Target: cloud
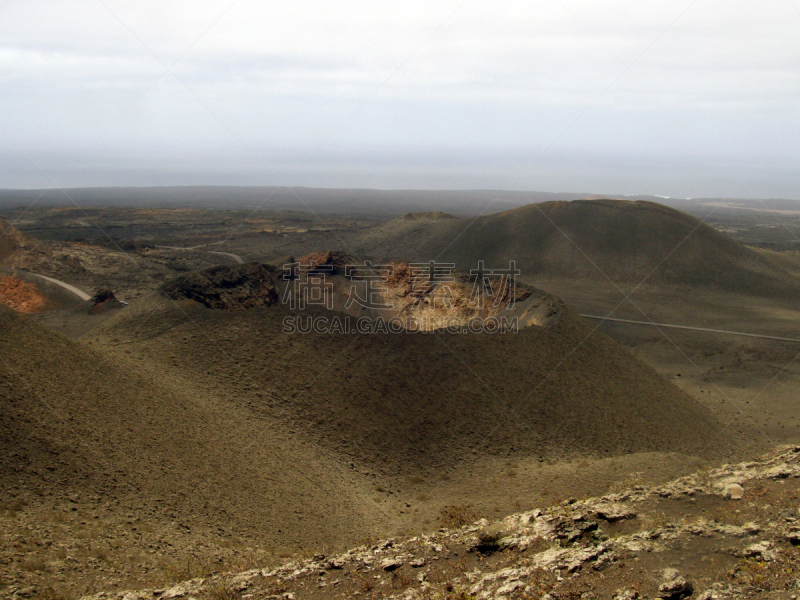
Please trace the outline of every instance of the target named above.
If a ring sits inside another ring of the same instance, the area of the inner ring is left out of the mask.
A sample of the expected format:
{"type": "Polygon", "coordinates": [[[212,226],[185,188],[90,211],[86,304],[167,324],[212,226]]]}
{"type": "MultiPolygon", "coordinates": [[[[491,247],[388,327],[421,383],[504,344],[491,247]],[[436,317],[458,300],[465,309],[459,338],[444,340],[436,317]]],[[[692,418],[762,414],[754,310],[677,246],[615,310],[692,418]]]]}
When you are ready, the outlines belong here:
{"type": "MultiPolygon", "coordinates": [[[[297,157],[297,166],[308,156],[383,156],[412,163],[433,147],[455,160],[485,156],[487,178],[501,155],[509,168],[535,160],[543,151],[583,157],[565,164],[602,166],[607,156],[644,156],[657,166],[659,159],[678,156],[688,161],[761,161],[778,147],[783,157],[800,158],[796,138],[800,101],[800,13],[788,3],[670,0],[660,3],[583,1],[490,3],[485,0],[387,3],[347,0],[157,2],[12,0],[0,11],[0,128],[32,157],[65,168],[93,142],[103,152],[86,172],[97,173],[104,156],[110,169],[120,169],[122,157],[135,162],[145,184],[148,160],[166,146],[197,166],[179,173],[206,173],[220,163],[219,149],[297,157]],[[174,76],[163,71],[174,63],[174,76]]],[[[454,170],[472,173],[483,168],[471,160],[454,170]]],[[[620,176],[625,187],[624,170],[608,170],[598,181],[620,176]]],[[[560,168],[564,190],[576,174],[560,168]]],[[[654,169],[647,179],[661,185],[654,169]]],[[[375,185],[375,167],[370,163],[370,181],[375,185]]],[[[2,178],[13,183],[15,175],[7,171],[2,178]]],[[[294,182],[304,183],[302,167],[294,182]]],[[[165,165],[150,161],[154,172],[165,165]]]]}

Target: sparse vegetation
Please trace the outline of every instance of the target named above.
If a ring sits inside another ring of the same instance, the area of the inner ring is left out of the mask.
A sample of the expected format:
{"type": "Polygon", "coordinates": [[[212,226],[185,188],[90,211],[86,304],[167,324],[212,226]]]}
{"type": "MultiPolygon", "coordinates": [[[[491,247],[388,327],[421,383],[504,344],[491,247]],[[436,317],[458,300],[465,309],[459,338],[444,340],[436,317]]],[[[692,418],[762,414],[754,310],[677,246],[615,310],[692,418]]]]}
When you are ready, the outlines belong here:
{"type": "Polygon", "coordinates": [[[193,556],[188,556],[179,561],[169,562],[162,567],[166,582],[170,584],[200,577],[204,577],[214,572],[216,570],[205,561],[193,556]]]}
{"type": "Polygon", "coordinates": [[[498,542],[500,538],[500,532],[487,532],[483,531],[478,533],[478,544],[474,547],[478,552],[485,555],[493,553],[500,549],[498,542]]]}
{"type": "MultiPolygon", "coordinates": [[[[622,480],[617,480],[611,483],[608,490],[612,493],[617,493],[621,491],[638,487],[643,485],[646,483],[641,472],[636,472],[630,474],[622,480]]],[[[611,467],[615,470],[617,467],[615,465],[611,467]]]]}
{"type": "Polygon", "coordinates": [[[47,586],[42,589],[39,595],[39,600],[72,600],[69,596],[52,586],[47,586]]]}
{"type": "Polygon", "coordinates": [[[235,589],[234,584],[229,579],[222,577],[216,579],[211,583],[208,595],[209,600],[239,600],[241,597],[241,593],[235,589]]]}
{"type": "Polygon", "coordinates": [[[442,508],[438,519],[442,527],[453,528],[463,527],[473,522],[478,518],[475,512],[470,505],[449,505],[442,508]]]}
{"type": "Polygon", "coordinates": [[[21,561],[21,568],[27,571],[45,573],[50,571],[50,566],[44,558],[37,556],[31,556],[21,561]]]}

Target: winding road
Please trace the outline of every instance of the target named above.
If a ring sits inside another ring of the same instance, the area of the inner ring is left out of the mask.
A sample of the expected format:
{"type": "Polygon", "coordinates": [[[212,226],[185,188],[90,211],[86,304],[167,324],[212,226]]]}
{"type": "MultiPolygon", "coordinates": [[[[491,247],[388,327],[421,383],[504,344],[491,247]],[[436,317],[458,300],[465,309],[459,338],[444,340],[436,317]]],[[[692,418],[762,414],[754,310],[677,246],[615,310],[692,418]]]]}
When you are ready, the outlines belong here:
{"type": "Polygon", "coordinates": [[[72,285],[54,278],[30,272],[17,269],[14,269],[27,274],[43,279],[60,286],[78,296],[82,300],[90,300],[91,296],[76,287],[72,285]]]}
{"type": "MultiPolygon", "coordinates": [[[[227,256],[231,258],[239,264],[244,264],[243,259],[239,255],[232,253],[217,251],[205,250],[205,252],[221,255],[227,256]]],[[[157,246],[155,247],[161,249],[180,250],[198,250],[212,244],[204,244],[199,246],[189,247],[177,247],[157,246]]]]}
{"type": "Polygon", "coordinates": [[[772,340],[800,343],[800,339],[775,336],[763,334],[758,334],[728,330],[681,325],[661,323],[606,317],[596,315],[584,314],[580,314],[580,316],[589,319],[650,326],[675,329],[725,334],[772,340]]]}
{"type": "Polygon", "coordinates": [[[231,253],[218,251],[206,251],[209,253],[222,255],[230,257],[234,260],[239,264],[244,264],[243,260],[239,255],[231,253]]]}

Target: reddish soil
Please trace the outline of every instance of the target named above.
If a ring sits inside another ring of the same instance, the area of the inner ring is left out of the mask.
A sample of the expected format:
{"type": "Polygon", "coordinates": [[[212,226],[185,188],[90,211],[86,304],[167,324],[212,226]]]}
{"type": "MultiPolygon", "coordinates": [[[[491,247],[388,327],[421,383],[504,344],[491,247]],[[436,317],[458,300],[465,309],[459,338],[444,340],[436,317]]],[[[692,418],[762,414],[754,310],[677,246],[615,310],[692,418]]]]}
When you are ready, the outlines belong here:
{"type": "Polygon", "coordinates": [[[0,276],[0,304],[8,307],[18,312],[27,313],[39,313],[44,310],[47,302],[45,297],[31,284],[24,282],[17,278],[12,276],[0,276]]]}

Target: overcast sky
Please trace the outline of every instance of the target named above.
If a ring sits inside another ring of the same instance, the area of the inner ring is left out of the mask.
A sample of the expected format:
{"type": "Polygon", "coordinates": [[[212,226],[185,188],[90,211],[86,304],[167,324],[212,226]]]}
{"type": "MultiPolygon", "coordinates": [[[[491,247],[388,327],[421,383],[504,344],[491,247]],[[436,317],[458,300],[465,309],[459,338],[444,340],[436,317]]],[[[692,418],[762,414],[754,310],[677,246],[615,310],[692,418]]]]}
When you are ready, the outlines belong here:
{"type": "Polygon", "coordinates": [[[800,197],[800,0],[530,1],[436,0],[392,2],[351,0],[238,1],[0,0],[0,187],[199,184],[288,185],[397,188],[499,188],[688,196],[800,197]]]}

